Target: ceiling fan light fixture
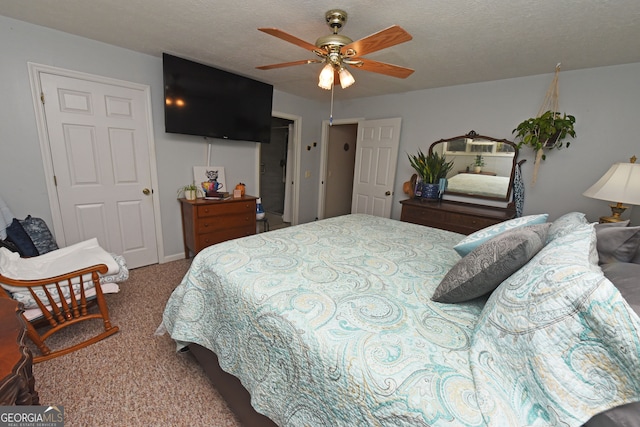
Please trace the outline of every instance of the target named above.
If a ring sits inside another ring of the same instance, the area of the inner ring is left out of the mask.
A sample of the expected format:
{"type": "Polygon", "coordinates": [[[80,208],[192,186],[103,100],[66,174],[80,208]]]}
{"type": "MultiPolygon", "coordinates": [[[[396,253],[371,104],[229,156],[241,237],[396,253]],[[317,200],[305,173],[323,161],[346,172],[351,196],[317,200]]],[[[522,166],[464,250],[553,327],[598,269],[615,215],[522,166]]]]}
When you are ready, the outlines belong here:
{"type": "Polygon", "coordinates": [[[355,41],[350,38],[339,33],[347,21],[347,13],[340,9],[331,9],[325,15],[326,22],[332,30],[331,34],[319,37],[314,44],[308,42],[276,28],[257,28],[261,31],[302,48],[315,54],[320,59],[310,60],[300,60],[255,67],[262,70],[267,70],[313,63],[321,63],[325,64],[320,74],[318,86],[332,91],[338,78],[343,89],[349,87],[356,81],[350,72],[346,70],[346,66],[359,68],[363,70],[399,78],[406,78],[415,71],[408,68],[367,59],[362,56],[409,41],[413,38],[407,31],[397,25],[393,25],[385,29],[355,41]]]}
{"type": "Polygon", "coordinates": [[[334,70],[332,64],[326,64],[320,73],[318,86],[323,89],[329,90],[332,88],[334,81],[334,70]]]}
{"type": "Polygon", "coordinates": [[[355,79],[352,75],[346,68],[342,67],[341,67],[339,71],[340,84],[341,84],[342,89],[345,89],[349,87],[354,83],[355,83],[355,79]]]}

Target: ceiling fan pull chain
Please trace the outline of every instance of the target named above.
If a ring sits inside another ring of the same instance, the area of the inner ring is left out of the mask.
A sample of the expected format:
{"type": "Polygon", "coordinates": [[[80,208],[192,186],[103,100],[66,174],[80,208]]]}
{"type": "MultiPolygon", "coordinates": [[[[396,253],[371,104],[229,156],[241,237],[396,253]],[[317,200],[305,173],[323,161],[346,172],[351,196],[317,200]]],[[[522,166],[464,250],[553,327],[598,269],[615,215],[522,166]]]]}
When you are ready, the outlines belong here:
{"type": "Polygon", "coordinates": [[[331,89],[331,98],[330,111],[329,126],[332,126],[333,118],[333,106],[334,92],[335,84],[332,84],[331,89]]]}

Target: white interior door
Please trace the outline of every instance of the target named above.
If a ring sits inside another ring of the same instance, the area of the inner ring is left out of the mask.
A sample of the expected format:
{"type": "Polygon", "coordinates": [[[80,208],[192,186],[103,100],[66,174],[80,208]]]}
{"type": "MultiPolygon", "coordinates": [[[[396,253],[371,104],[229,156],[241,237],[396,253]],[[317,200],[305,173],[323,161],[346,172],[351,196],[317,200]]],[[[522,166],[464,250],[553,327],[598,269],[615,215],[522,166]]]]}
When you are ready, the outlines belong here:
{"type": "Polygon", "coordinates": [[[46,73],[39,73],[44,105],[44,112],[61,219],[62,230],[55,230],[57,238],[67,245],[96,237],[102,247],[108,251],[123,255],[131,268],[157,263],[159,258],[154,210],[149,144],[150,133],[148,103],[144,91],[129,87],[46,73]]]}
{"type": "Polygon", "coordinates": [[[362,121],[358,123],[358,136],[353,184],[352,213],[364,213],[387,218],[391,217],[392,200],[397,162],[401,122],[401,118],[390,118],[377,120],[362,121]]]}

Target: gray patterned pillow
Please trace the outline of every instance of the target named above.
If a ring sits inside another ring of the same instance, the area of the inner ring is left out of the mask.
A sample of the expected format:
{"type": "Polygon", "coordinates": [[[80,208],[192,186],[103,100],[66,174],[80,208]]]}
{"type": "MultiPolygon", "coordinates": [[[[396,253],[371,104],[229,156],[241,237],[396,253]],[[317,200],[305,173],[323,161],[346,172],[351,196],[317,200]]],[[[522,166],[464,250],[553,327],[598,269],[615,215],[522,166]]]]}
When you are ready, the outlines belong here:
{"type": "Polygon", "coordinates": [[[435,291],[432,300],[437,302],[452,303],[467,301],[476,298],[492,291],[496,288],[506,279],[528,262],[534,255],[544,247],[551,223],[544,223],[509,230],[482,244],[465,256],[448,272],[435,291]]]}
{"type": "Polygon", "coordinates": [[[38,254],[42,255],[51,251],[58,249],[58,246],[45,221],[40,218],[33,217],[29,214],[25,219],[20,221],[25,231],[29,236],[38,250],[38,254]]]}
{"type": "Polygon", "coordinates": [[[581,225],[588,223],[585,214],[580,212],[570,212],[561,216],[552,223],[547,236],[547,243],[548,243],[571,232],[581,225]]]}

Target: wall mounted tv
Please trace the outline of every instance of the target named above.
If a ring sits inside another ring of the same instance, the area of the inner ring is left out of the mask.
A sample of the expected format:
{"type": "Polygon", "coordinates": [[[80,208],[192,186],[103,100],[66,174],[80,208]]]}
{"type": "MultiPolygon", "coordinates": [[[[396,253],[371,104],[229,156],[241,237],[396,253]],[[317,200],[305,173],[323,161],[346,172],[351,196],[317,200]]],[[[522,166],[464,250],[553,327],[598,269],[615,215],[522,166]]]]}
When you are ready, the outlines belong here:
{"type": "Polygon", "coordinates": [[[223,139],[261,142],[266,143],[270,142],[270,134],[272,110],[273,86],[268,84],[174,56],[163,53],[163,71],[165,103],[165,132],[172,133],[195,135],[223,139]]]}

